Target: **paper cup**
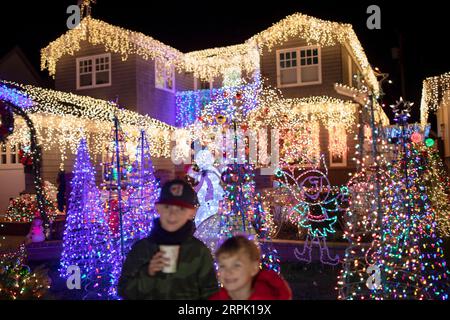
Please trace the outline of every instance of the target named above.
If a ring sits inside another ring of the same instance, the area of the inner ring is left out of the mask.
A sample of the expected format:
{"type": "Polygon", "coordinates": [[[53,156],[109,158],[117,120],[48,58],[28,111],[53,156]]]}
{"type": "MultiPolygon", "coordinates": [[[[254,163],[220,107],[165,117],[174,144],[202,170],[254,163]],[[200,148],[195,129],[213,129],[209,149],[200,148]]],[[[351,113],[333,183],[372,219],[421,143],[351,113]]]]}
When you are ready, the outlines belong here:
{"type": "Polygon", "coordinates": [[[176,273],[177,269],[177,264],[180,246],[178,245],[160,245],[159,247],[161,252],[163,252],[164,256],[164,257],[169,259],[168,263],[170,264],[162,269],[163,274],[164,273],[176,273]]]}

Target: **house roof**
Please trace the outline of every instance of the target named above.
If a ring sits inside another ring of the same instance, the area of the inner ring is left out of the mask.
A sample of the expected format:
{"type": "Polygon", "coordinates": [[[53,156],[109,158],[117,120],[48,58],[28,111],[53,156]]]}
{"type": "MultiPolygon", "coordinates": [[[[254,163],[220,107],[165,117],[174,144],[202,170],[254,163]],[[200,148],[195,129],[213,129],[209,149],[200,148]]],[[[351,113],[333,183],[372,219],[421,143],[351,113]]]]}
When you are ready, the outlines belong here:
{"type": "MultiPolygon", "coordinates": [[[[151,155],[157,157],[170,157],[171,132],[176,129],[160,121],[126,109],[120,109],[112,102],[74,94],[0,80],[0,99],[10,102],[26,111],[35,125],[40,145],[45,149],[54,147],[64,151],[66,147],[75,154],[80,138],[86,138],[92,142],[93,154],[101,154],[105,145],[111,142],[110,132],[114,126],[113,119],[116,114],[122,128],[127,136],[127,141],[137,144],[142,130],[145,130],[151,146],[151,155]]],[[[15,143],[26,142],[29,137],[29,132],[21,120],[17,122],[16,129],[10,139],[15,143]]]]}
{"type": "Polygon", "coordinates": [[[127,109],[118,109],[114,102],[78,95],[71,93],[42,88],[36,86],[20,84],[4,80],[0,80],[0,98],[15,104],[24,109],[31,114],[37,112],[62,116],[76,116],[88,120],[109,122],[113,121],[114,115],[117,114],[119,119],[122,124],[126,125],[143,127],[151,129],[168,130],[173,130],[173,127],[160,121],[127,109]]]}
{"type": "Polygon", "coordinates": [[[269,51],[276,45],[281,45],[291,37],[300,37],[306,40],[308,44],[318,44],[322,46],[331,46],[339,43],[348,46],[350,52],[359,63],[368,86],[378,93],[379,89],[378,83],[362,47],[351,25],[322,20],[299,13],[289,16],[263,31],[250,38],[242,44],[184,53],[144,34],[124,29],[90,17],[84,18],[78,27],[69,31],[41,50],[41,70],[47,69],[52,77],[56,73],[56,62],[66,54],[74,55],[80,48],[80,43],[85,40],[94,45],[103,44],[108,52],[119,53],[124,60],[131,54],[136,54],[145,59],[160,59],[166,63],[175,65],[179,70],[193,72],[196,77],[207,80],[220,75],[227,69],[233,66],[239,66],[246,71],[252,71],[259,67],[259,56],[258,51],[266,47],[269,51]]]}
{"type": "MultiPolygon", "coordinates": [[[[12,74],[16,77],[22,77],[21,81],[27,81],[31,84],[38,85],[43,85],[43,80],[40,76],[35,68],[20,47],[16,46],[13,48],[0,58],[0,71],[3,64],[8,64],[14,56],[19,58],[19,60],[22,65],[22,72],[18,74],[17,73],[18,66],[14,64],[15,72],[12,74]]],[[[19,79],[10,79],[6,79],[15,81],[19,79]]]]}

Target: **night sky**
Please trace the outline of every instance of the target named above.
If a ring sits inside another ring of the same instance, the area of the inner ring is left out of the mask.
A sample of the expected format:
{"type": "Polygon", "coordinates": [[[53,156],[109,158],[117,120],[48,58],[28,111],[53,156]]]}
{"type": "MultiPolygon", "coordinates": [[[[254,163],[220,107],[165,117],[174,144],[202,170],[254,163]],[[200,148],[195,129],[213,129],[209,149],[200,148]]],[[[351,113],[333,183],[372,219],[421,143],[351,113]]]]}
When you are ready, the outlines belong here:
{"type": "MultiPolygon", "coordinates": [[[[185,1],[181,2],[129,0],[124,1],[98,0],[93,9],[93,17],[103,20],[109,23],[146,34],[183,52],[241,43],[257,33],[271,26],[288,15],[299,12],[323,19],[352,24],[365,50],[371,64],[390,74],[394,84],[387,87],[385,100],[387,104],[394,102],[402,94],[398,60],[392,60],[391,49],[398,46],[402,38],[405,72],[405,99],[416,102],[412,120],[418,120],[422,79],[426,77],[437,75],[450,71],[449,48],[444,42],[448,40],[450,13],[444,9],[444,1],[429,1],[417,3],[410,1],[324,1],[315,0],[239,1],[185,1]],[[366,26],[367,15],[366,10],[369,4],[378,4],[381,9],[381,30],[369,30],[366,26]]],[[[2,44],[0,48],[0,57],[15,46],[20,46],[34,65],[39,69],[39,50],[66,31],[66,8],[72,4],[76,4],[76,0],[60,0],[56,1],[8,1],[8,5],[2,2],[0,23],[2,44]]],[[[47,77],[46,73],[42,72],[42,77],[47,77]]]]}

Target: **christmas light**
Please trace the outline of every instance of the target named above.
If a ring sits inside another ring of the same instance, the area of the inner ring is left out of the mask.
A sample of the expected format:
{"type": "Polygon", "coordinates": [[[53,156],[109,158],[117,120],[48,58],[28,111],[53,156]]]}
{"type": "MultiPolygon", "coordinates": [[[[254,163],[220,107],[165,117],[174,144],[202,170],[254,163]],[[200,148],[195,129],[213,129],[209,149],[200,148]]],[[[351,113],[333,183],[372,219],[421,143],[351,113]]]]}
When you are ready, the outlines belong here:
{"type": "MultiPolygon", "coordinates": [[[[142,128],[148,132],[148,139],[152,146],[152,157],[169,157],[172,127],[152,118],[124,109],[118,109],[114,103],[103,100],[62,92],[4,81],[0,81],[0,97],[12,102],[14,101],[24,103],[18,107],[23,107],[31,119],[36,128],[38,141],[45,151],[56,147],[60,152],[61,158],[61,167],[63,167],[67,149],[74,155],[81,139],[85,138],[93,155],[101,155],[108,142],[108,133],[113,125],[113,118],[116,112],[123,128],[127,133],[131,142],[137,144],[142,128]]],[[[15,129],[8,142],[12,145],[20,144],[25,145],[29,144],[29,134],[24,119],[18,118],[16,122],[15,129]]]]}
{"type": "Polygon", "coordinates": [[[441,75],[433,77],[426,78],[423,82],[422,87],[422,94],[420,110],[421,122],[423,126],[427,124],[428,120],[429,112],[435,112],[439,110],[442,104],[447,104],[450,98],[450,71],[441,75]]]}
{"type": "Polygon", "coordinates": [[[57,62],[65,55],[73,55],[81,49],[81,42],[86,41],[93,45],[103,45],[107,51],[119,54],[124,61],[131,55],[135,54],[144,59],[158,59],[167,65],[173,65],[181,72],[192,72],[195,77],[207,81],[214,78],[223,76],[232,67],[236,67],[249,74],[259,69],[259,61],[261,52],[264,48],[270,50],[276,45],[282,45],[291,38],[300,38],[305,39],[308,45],[317,44],[324,47],[339,44],[346,46],[362,68],[365,80],[376,94],[379,90],[379,84],[362,47],[351,25],[334,22],[326,21],[298,13],[287,17],[241,44],[225,47],[202,50],[184,54],[177,50],[141,33],[135,32],[111,25],[102,21],[94,19],[88,16],[83,19],[77,28],[70,30],[41,50],[41,70],[47,69],[51,76],[55,75],[57,62]]]}
{"type": "Polygon", "coordinates": [[[74,176],[71,182],[72,191],[69,200],[66,223],[63,236],[63,249],[60,264],[60,275],[65,278],[70,276],[69,266],[79,266],[81,273],[82,282],[90,298],[106,298],[111,282],[115,279],[111,279],[111,263],[114,252],[107,223],[100,200],[100,194],[95,184],[95,173],[90,161],[86,141],[82,140],[79,147],[73,171],[74,176]]]}

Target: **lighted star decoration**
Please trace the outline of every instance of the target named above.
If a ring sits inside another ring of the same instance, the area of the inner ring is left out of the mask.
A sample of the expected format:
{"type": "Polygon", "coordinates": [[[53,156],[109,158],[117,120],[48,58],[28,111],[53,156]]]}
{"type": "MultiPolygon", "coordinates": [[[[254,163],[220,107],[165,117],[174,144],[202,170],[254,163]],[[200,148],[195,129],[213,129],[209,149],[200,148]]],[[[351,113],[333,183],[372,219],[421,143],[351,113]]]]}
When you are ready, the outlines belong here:
{"type": "Polygon", "coordinates": [[[391,105],[392,110],[394,113],[395,117],[395,121],[399,121],[403,123],[407,122],[407,119],[410,118],[411,114],[410,115],[411,109],[414,104],[413,102],[404,101],[402,97],[400,97],[399,101],[397,101],[395,105],[391,105]]]}

